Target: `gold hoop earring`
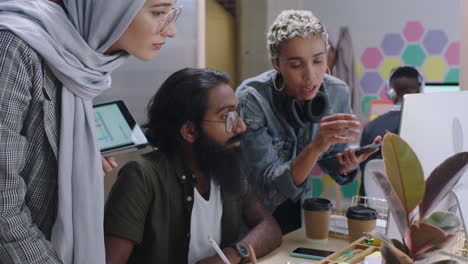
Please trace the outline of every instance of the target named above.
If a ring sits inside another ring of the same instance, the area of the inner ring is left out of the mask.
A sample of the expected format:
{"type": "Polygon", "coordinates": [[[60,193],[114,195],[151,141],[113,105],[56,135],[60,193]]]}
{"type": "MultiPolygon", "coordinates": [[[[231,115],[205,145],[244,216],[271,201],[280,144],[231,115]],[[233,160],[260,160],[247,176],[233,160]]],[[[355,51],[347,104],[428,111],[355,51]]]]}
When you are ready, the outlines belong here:
{"type": "Polygon", "coordinates": [[[281,73],[280,75],[277,71],[273,80],[273,85],[275,90],[279,92],[282,92],[280,91],[284,90],[285,84],[283,79],[283,83],[281,87],[279,89],[276,84],[276,80],[279,74],[280,77],[281,75],[281,73]]]}
{"type": "Polygon", "coordinates": [[[331,71],[329,67],[327,65],[327,72],[325,72],[329,75],[331,75],[331,71]]]}

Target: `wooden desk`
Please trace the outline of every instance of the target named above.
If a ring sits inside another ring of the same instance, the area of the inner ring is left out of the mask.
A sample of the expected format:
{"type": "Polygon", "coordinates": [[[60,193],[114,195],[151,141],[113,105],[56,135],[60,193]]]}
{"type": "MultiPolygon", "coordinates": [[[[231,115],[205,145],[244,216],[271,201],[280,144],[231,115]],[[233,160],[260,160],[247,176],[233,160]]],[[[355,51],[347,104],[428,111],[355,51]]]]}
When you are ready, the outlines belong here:
{"type": "Polygon", "coordinates": [[[308,247],[331,250],[336,251],[346,246],[350,243],[346,240],[334,238],[329,238],[327,243],[319,244],[321,243],[314,243],[307,241],[304,228],[302,228],[283,236],[282,245],[278,248],[273,251],[269,254],[259,259],[258,263],[269,264],[285,264],[289,261],[292,263],[299,263],[303,262],[316,263],[319,261],[315,260],[292,257],[289,255],[290,251],[299,246],[308,247]]]}

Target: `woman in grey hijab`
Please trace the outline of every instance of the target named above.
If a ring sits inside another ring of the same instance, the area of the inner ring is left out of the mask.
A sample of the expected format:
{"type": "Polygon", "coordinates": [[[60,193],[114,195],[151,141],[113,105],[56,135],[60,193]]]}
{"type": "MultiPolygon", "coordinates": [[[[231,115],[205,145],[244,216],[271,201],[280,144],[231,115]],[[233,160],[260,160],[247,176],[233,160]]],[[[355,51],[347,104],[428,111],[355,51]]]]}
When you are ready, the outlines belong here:
{"type": "Polygon", "coordinates": [[[181,8],[174,8],[174,0],[63,0],[63,7],[47,0],[0,0],[0,263],[49,263],[100,264],[105,263],[103,228],[103,165],[95,136],[95,127],[92,106],[92,99],[111,86],[111,72],[125,61],[129,54],[144,60],[152,60],[167,38],[175,36],[175,23],[181,8]]]}

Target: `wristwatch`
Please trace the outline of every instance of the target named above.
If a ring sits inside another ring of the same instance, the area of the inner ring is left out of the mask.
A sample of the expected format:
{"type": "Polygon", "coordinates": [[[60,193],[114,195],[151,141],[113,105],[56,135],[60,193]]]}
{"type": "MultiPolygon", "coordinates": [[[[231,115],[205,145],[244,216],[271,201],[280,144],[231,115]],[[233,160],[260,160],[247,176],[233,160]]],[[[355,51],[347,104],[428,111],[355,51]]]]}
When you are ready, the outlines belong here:
{"type": "Polygon", "coordinates": [[[232,247],[235,251],[238,256],[241,257],[241,262],[239,263],[246,263],[246,260],[247,262],[249,256],[249,252],[247,246],[244,244],[240,242],[238,242],[233,244],[232,244],[228,247],[232,247]]]}

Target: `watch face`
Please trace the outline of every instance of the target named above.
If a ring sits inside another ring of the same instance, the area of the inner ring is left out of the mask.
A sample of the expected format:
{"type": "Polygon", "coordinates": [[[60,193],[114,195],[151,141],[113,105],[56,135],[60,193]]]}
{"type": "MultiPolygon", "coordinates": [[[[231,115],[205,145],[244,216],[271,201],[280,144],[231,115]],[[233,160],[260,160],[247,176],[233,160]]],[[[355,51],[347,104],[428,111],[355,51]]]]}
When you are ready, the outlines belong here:
{"type": "Polygon", "coordinates": [[[247,246],[242,243],[237,243],[236,246],[236,248],[239,254],[243,257],[247,257],[249,256],[249,252],[247,246]]]}

